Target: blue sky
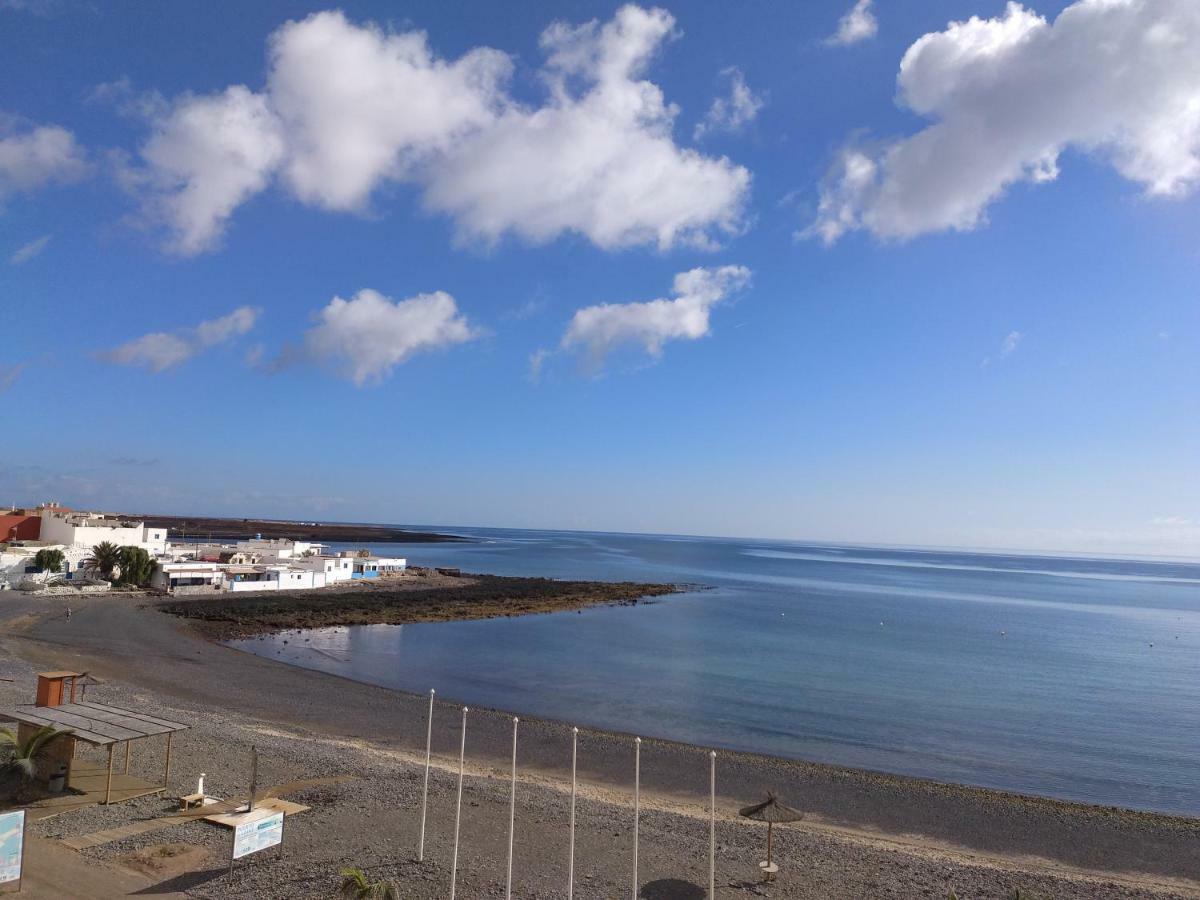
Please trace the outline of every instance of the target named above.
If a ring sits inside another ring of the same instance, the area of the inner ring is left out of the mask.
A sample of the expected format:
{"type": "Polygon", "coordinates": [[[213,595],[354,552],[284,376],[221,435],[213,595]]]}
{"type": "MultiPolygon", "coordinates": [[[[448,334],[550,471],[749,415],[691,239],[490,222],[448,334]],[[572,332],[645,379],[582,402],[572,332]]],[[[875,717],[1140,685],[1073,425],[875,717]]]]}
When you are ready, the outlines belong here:
{"type": "Polygon", "coordinates": [[[606,4],[347,3],[335,8],[302,3],[90,4],[61,0],[0,0],[0,271],[0,395],[9,441],[0,460],[0,503],[59,502],[115,510],[708,534],[908,544],[1200,555],[1200,200],[1200,15],[1191,0],[1049,3],[1007,9],[1002,1],[740,4],[737,14],[701,2],[627,8],[606,4]]]}

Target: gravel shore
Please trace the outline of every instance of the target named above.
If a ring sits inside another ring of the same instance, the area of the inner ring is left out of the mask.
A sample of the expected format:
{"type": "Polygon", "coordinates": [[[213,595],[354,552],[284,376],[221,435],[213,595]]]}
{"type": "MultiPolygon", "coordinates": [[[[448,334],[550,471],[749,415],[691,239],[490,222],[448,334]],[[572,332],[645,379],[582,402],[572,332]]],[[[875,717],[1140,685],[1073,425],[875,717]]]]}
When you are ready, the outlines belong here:
{"type": "MultiPolygon", "coordinates": [[[[397,878],[407,898],[443,898],[448,894],[457,781],[459,707],[438,703],[425,862],[416,862],[427,699],[359,684],[243,654],[204,640],[175,619],[127,598],[75,598],[70,621],[57,608],[63,601],[5,598],[0,609],[4,655],[0,668],[0,700],[5,705],[32,700],[34,671],[45,668],[85,668],[109,683],[88,692],[102,702],[139,708],[193,725],[174,742],[172,793],[190,792],[202,770],[209,793],[226,798],[245,795],[251,745],[260,749],[260,784],[312,809],[289,820],[283,852],[267,851],[228,870],[229,832],[204,822],[190,823],[83,851],[100,862],[115,864],[164,845],[191,845],[196,863],[159,886],[198,897],[332,897],[343,865],[361,866],[374,878],[397,878]]],[[[744,754],[722,753],[718,759],[717,895],[792,898],[944,898],[952,888],[960,898],[1010,898],[1018,888],[1024,897],[1087,898],[1200,897],[1200,821],[1079,805],[744,754]],[[756,883],[765,843],[764,827],[736,819],[737,805],[754,800],[768,787],[808,814],[804,822],[775,830],[781,878],[769,887],[756,883]]],[[[646,898],[702,898],[707,887],[707,752],[700,748],[649,739],[643,743],[638,888],[646,898]]],[[[513,896],[558,899],[566,893],[570,728],[558,723],[522,719],[513,896]]],[[[629,736],[588,731],[579,735],[580,791],[576,840],[576,897],[629,897],[632,886],[632,745],[629,736]]],[[[504,897],[512,718],[498,711],[471,710],[457,880],[459,897],[504,897]]],[[[35,826],[47,838],[83,834],[160,814],[173,807],[169,799],[150,798],[66,814],[35,826]]],[[[159,772],[161,749],[151,740],[136,749],[134,771],[159,772]]]]}

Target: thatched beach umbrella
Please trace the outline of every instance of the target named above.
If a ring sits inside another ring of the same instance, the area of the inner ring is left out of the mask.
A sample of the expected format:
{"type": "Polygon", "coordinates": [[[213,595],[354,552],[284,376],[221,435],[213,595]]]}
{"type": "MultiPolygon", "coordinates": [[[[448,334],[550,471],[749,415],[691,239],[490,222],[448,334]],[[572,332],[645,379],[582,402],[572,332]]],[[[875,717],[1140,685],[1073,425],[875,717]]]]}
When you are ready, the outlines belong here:
{"type": "Polygon", "coordinates": [[[773,874],[772,863],[773,825],[798,821],[804,818],[804,814],[781,803],[773,793],[769,792],[765,801],[739,809],[739,815],[754,821],[766,822],[768,826],[767,857],[764,871],[768,880],[773,874]]]}

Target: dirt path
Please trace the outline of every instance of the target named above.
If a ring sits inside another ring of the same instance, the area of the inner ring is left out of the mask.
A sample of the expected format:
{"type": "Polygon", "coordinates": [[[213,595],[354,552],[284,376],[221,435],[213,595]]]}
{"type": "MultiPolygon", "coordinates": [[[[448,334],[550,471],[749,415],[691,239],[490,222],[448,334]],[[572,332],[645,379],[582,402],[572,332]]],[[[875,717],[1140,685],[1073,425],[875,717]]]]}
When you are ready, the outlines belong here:
{"type": "Polygon", "coordinates": [[[153,893],[155,897],[164,899],[185,898],[183,894],[153,891],[155,879],[118,867],[101,864],[87,858],[55,841],[30,836],[27,843],[23,878],[20,896],[41,900],[110,900],[145,893],[153,893]]]}

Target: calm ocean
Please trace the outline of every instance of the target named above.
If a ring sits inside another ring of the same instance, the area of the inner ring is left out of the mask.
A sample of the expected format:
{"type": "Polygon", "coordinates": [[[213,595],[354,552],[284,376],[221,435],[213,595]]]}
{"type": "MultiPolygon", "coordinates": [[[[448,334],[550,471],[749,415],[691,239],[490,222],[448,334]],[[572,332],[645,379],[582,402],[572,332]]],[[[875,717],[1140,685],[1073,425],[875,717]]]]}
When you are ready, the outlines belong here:
{"type": "Polygon", "coordinates": [[[827,546],[766,541],[479,529],[463,531],[480,543],[373,545],[374,550],[408,557],[411,564],[458,566],[469,571],[568,578],[685,582],[709,587],[647,605],[472,622],[318,630],[307,644],[295,637],[238,642],[243,649],[359,680],[484,706],[651,736],[1098,803],[1200,816],[1200,564],[827,546]]]}

